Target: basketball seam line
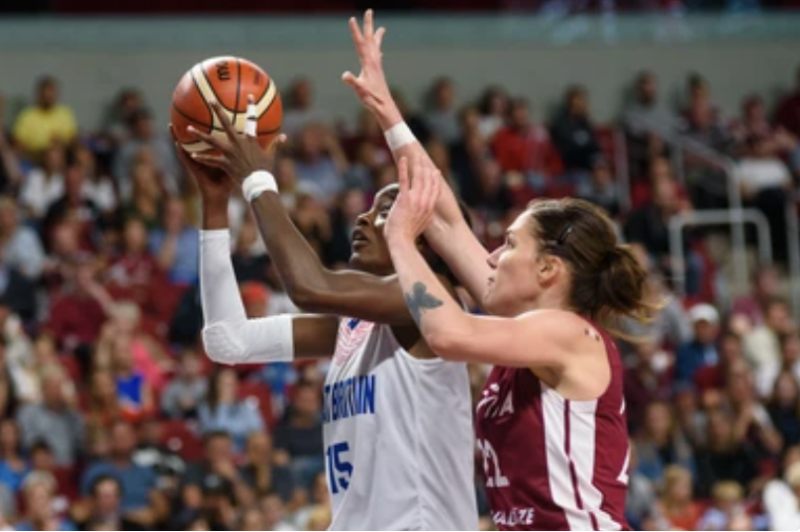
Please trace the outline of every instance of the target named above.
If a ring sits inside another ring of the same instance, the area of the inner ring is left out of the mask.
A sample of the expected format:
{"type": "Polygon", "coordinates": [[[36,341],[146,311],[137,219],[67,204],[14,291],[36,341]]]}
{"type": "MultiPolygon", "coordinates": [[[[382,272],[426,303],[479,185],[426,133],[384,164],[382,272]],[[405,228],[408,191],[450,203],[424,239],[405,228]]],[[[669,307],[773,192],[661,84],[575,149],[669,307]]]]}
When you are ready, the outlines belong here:
{"type": "Polygon", "coordinates": [[[268,75],[267,74],[267,78],[269,82],[265,87],[264,91],[261,94],[255,101],[260,102],[262,98],[266,95],[269,90],[270,86],[272,83],[272,78],[268,75]]]}
{"type": "Polygon", "coordinates": [[[182,110],[173,102],[172,106],[175,111],[184,118],[196,124],[207,128],[214,129],[213,124],[207,124],[200,121],[192,117],[188,114],[182,110]]]}
{"type": "MultiPolygon", "coordinates": [[[[226,132],[223,128],[217,127],[212,124],[207,124],[199,121],[193,118],[184,112],[173,103],[172,107],[174,108],[176,112],[186,119],[200,126],[205,127],[209,129],[209,134],[215,131],[226,133],[226,132]]],[[[255,133],[258,135],[267,135],[275,133],[280,131],[280,127],[268,130],[259,130],[255,133]]]]}
{"type": "MultiPolygon", "coordinates": [[[[274,103],[280,96],[276,87],[275,93],[267,108],[264,111],[258,118],[259,119],[268,113],[274,103]]],[[[265,97],[274,82],[270,77],[270,82],[267,86],[267,88],[261,98],[265,97]]]]}
{"type": "MultiPolygon", "coordinates": [[[[203,93],[196,78],[195,79],[194,66],[190,71],[192,80],[195,87],[200,98],[203,102],[206,108],[209,113],[210,118],[212,122],[212,126],[213,128],[214,117],[214,113],[210,106],[203,95],[203,93]]],[[[201,66],[200,70],[204,73],[202,66],[201,66]]],[[[195,122],[200,123],[199,120],[195,122]]]]}
{"type": "Polygon", "coordinates": [[[240,60],[236,58],[237,69],[236,90],[235,103],[233,111],[232,119],[231,123],[235,126],[236,122],[236,118],[238,111],[239,107],[240,93],[241,69],[240,60]]]}

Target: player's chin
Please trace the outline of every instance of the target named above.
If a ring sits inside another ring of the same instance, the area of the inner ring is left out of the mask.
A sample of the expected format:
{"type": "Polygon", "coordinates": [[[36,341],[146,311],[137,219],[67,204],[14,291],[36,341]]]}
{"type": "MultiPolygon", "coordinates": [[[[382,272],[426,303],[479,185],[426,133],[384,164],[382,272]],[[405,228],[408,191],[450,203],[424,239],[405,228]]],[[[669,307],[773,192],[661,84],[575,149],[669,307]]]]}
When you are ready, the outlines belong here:
{"type": "Polygon", "coordinates": [[[350,257],[348,262],[350,266],[354,269],[361,271],[367,271],[369,268],[369,257],[365,255],[362,251],[357,251],[353,250],[350,257]]]}

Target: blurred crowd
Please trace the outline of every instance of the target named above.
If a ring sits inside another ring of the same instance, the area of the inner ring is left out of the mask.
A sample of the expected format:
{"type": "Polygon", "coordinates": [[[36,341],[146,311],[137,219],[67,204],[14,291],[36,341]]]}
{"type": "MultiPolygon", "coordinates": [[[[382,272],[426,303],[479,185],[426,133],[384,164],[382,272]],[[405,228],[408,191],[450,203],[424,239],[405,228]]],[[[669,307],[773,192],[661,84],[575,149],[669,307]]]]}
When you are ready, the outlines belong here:
{"type": "MultiPolygon", "coordinates": [[[[165,124],[156,123],[141,92],[126,88],[115,97],[101,131],[85,131],[59,96],[59,81],[46,76],[37,82],[31,103],[15,117],[4,117],[0,98],[0,141],[0,513],[7,530],[325,530],[330,520],[321,435],[321,388],[328,361],[231,368],[213,367],[202,353],[198,282],[198,192],[177,161],[165,124]]],[[[786,252],[785,220],[774,211],[795,200],[800,164],[800,70],[795,89],[778,103],[744,94],[740,115],[724,116],[715,104],[709,83],[692,73],[680,106],[670,106],[659,93],[656,76],[644,71],[633,81],[633,95],[616,124],[597,125],[592,119],[588,87],[568,87],[557,114],[545,118],[525,99],[490,86],[476,103],[460,100],[454,80],[438,78],[419,108],[395,94],[409,125],[472,212],[476,231],[489,248],[499,245],[506,226],[535,196],[579,196],[605,207],[650,273],[647,292],[663,309],[651,324],[624,323],[622,329],[644,341],[622,343],[631,438],[629,518],[633,526],[656,530],[800,529],[800,335],[781,290],[786,252]],[[776,263],[758,268],[747,297],[732,298],[706,245],[707,231],[687,234],[686,297],[672,297],[668,221],[693,209],[724,208],[728,197],[719,169],[698,152],[738,160],[735,177],[747,205],[761,210],[771,222],[776,263]],[[679,170],[671,156],[679,140],[702,147],[685,155],[679,170]]],[[[355,220],[379,189],[397,178],[381,129],[365,111],[351,125],[314,104],[312,84],[299,78],[285,92],[284,128],[291,143],[280,155],[274,171],[286,208],[322,260],[332,268],[346,267],[355,220]]],[[[231,252],[249,317],[299,311],[283,292],[247,206],[237,192],[230,200],[231,252]]],[[[477,398],[488,368],[474,366],[469,369],[477,398]]],[[[479,478],[475,489],[483,514],[488,512],[479,478]]]]}

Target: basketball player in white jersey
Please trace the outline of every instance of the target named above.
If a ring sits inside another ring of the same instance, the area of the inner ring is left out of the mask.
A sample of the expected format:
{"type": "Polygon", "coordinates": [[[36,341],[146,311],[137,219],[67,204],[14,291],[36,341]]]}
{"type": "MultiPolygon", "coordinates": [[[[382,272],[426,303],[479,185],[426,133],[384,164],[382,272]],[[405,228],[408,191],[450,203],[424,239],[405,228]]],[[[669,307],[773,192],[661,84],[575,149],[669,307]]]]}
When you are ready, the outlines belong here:
{"type": "MultiPolygon", "coordinates": [[[[333,509],[331,530],[476,530],[477,514],[474,487],[474,446],[468,377],[465,365],[437,359],[421,337],[402,295],[383,235],[383,226],[399,189],[392,185],[379,192],[370,211],[359,216],[353,238],[352,270],[335,272],[325,269],[284,210],[273,176],[274,145],[266,154],[252,136],[235,133],[229,119],[217,104],[212,106],[227,134],[226,140],[196,132],[196,136],[219,150],[220,155],[194,154],[191,159],[179,149],[182,162],[198,182],[203,201],[203,230],[201,234],[201,291],[205,325],[202,336],[207,353],[215,361],[222,364],[286,362],[302,358],[334,356],[324,387],[324,437],[327,474],[333,509]],[[256,216],[259,229],[288,294],[301,309],[320,313],[247,320],[230,259],[227,208],[231,180],[240,185],[256,216]]],[[[438,277],[452,290],[445,274],[438,277]]]]}

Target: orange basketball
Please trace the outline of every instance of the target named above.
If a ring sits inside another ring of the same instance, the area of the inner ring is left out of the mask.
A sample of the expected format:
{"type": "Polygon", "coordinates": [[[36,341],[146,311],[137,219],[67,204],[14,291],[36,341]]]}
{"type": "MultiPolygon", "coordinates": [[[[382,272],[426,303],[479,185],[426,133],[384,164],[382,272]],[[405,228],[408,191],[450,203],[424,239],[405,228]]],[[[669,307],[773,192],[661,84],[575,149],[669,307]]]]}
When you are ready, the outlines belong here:
{"type": "Polygon", "coordinates": [[[258,119],[257,132],[259,142],[264,148],[278,135],[282,120],[282,102],[274,82],[260,67],[245,59],[227,56],[208,59],[195,65],[182,77],[173,94],[171,110],[171,121],[175,129],[178,141],[185,150],[190,153],[207,151],[212,148],[206,143],[198,140],[187,132],[187,126],[191,125],[201,131],[225,138],[225,132],[218,118],[211,109],[208,102],[217,99],[237,131],[244,132],[249,94],[255,98],[258,119]]]}

